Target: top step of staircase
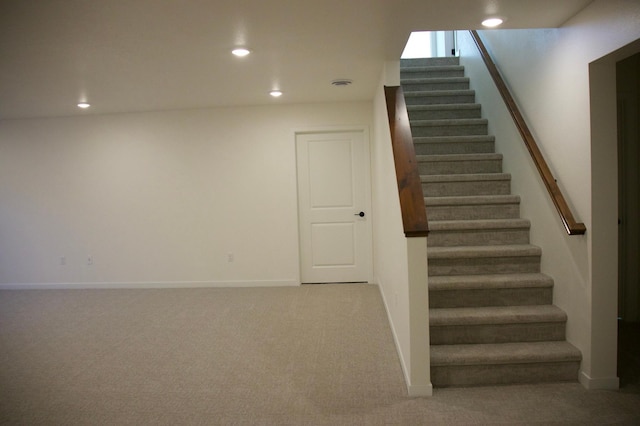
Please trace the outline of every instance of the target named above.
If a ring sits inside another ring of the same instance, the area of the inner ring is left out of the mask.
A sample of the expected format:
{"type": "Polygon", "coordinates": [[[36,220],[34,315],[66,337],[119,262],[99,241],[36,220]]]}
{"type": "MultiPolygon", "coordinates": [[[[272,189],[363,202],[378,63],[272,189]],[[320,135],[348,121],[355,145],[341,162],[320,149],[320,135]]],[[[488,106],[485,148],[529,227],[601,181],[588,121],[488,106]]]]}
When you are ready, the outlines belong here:
{"type": "Polygon", "coordinates": [[[401,59],[400,64],[401,70],[402,68],[419,67],[444,66],[459,65],[459,57],[437,57],[435,58],[425,58],[405,59],[401,59]]]}

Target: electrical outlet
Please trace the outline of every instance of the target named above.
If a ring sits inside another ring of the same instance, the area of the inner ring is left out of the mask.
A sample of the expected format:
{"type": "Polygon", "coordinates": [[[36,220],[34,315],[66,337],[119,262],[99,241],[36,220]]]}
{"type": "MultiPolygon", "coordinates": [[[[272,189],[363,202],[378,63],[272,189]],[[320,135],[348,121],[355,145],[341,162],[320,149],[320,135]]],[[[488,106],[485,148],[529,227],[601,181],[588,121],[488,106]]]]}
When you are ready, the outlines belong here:
{"type": "Polygon", "coordinates": [[[87,258],[87,265],[91,266],[94,263],[93,256],[89,255],[87,258]]]}
{"type": "Polygon", "coordinates": [[[227,255],[227,260],[229,263],[234,262],[234,253],[230,252],[227,255]]]}

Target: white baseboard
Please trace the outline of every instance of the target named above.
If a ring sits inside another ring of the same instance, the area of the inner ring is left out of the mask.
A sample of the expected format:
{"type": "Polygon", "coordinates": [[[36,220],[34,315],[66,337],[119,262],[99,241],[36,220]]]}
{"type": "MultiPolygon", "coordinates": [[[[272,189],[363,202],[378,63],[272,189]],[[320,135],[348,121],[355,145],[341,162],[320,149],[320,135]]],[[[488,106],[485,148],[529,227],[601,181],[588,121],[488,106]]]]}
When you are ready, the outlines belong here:
{"type": "Polygon", "coordinates": [[[391,316],[387,301],[386,299],[381,285],[378,283],[379,290],[387,316],[390,326],[394,342],[401,366],[407,388],[409,391],[410,396],[411,394],[410,389],[410,380],[409,371],[407,366],[405,360],[396,332],[392,317],[391,316]]]}
{"type": "Polygon", "coordinates": [[[427,385],[408,385],[408,393],[410,397],[424,397],[433,395],[433,387],[431,383],[427,385]]]}
{"type": "Polygon", "coordinates": [[[174,288],[209,288],[274,287],[299,286],[301,282],[293,280],[265,280],[237,281],[232,280],[228,281],[192,281],[158,282],[87,282],[65,283],[6,283],[0,284],[0,290],[55,289],[151,289],[174,288]]]}
{"type": "Polygon", "coordinates": [[[582,370],[579,375],[579,382],[588,390],[615,390],[619,389],[619,377],[592,378],[582,370]]]}

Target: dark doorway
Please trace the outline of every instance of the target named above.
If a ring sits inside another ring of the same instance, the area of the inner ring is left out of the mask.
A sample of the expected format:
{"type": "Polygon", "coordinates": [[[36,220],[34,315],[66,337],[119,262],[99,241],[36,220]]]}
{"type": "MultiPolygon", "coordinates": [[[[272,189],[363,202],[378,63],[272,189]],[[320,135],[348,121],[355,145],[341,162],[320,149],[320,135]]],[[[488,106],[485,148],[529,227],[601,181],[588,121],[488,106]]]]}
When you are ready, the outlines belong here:
{"type": "Polygon", "coordinates": [[[618,151],[619,223],[619,250],[618,315],[619,319],[618,336],[618,374],[622,388],[637,388],[640,384],[640,287],[639,283],[640,269],[640,228],[639,224],[640,210],[640,74],[640,53],[639,53],[618,62],[616,66],[617,109],[618,123],[618,151]]]}

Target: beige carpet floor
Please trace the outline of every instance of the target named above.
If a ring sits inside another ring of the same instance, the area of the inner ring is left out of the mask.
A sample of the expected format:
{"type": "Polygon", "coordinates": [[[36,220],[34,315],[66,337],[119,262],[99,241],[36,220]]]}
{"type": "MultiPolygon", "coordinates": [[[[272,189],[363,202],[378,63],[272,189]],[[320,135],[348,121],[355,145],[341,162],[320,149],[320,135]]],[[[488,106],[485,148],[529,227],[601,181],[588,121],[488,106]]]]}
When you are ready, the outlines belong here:
{"type": "Polygon", "coordinates": [[[640,393],[585,390],[577,383],[436,390],[431,398],[409,398],[380,295],[376,285],[306,285],[294,288],[117,290],[48,290],[0,291],[0,424],[36,425],[325,425],[592,424],[640,424],[640,393]]]}

